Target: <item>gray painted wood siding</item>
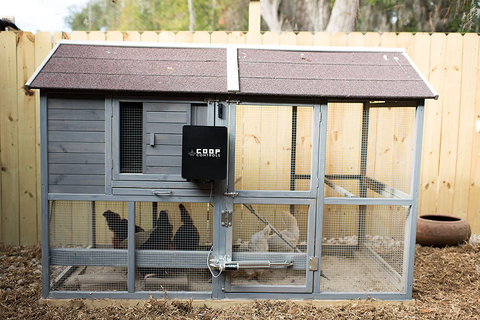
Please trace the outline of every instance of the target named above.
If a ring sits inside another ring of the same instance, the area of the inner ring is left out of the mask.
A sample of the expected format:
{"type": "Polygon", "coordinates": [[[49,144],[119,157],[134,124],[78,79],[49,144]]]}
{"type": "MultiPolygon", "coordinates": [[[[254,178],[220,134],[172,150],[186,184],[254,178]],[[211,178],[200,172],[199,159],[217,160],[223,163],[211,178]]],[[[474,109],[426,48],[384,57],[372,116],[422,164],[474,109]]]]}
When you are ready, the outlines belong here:
{"type": "Polygon", "coordinates": [[[49,193],[71,193],[104,194],[105,190],[105,100],[98,98],[82,98],[77,96],[73,98],[49,98],[47,106],[48,132],[48,159],[49,193]]]}
{"type": "Polygon", "coordinates": [[[190,104],[154,103],[144,103],[145,113],[145,173],[150,174],[181,174],[181,157],[182,135],[183,126],[191,124],[191,117],[190,104]],[[154,136],[154,144],[151,146],[151,136],[154,136]]]}

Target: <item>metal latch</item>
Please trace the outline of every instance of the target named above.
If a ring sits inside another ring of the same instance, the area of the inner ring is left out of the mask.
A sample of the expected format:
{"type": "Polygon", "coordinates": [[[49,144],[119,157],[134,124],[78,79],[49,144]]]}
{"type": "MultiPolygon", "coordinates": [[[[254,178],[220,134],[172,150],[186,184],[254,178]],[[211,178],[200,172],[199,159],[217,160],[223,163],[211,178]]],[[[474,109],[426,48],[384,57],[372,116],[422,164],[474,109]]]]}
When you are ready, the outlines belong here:
{"type": "Polygon", "coordinates": [[[230,227],[232,226],[233,218],[233,213],[234,212],[226,210],[228,211],[222,211],[221,216],[221,225],[225,227],[230,227]]]}
{"type": "Polygon", "coordinates": [[[319,258],[317,257],[309,257],[309,260],[308,265],[309,271],[316,271],[318,270],[318,266],[319,258]]]}
{"type": "Polygon", "coordinates": [[[229,197],[234,198],[238,196],[238,192],[225,192],[224,195],[225,197],[229,197]]]}
{"type": "Polygon", "coordinates": [[[214,270],[225,271],[235,271],[241,269],[266,269],[274,267],[282,267],[287,268],[293,266],[294,262],[293,260],[285,260],[285,262],[275,263],[268,261],[231,261],[231,256],[225,255],[227,256],[219,256],[215,257],[210,255],[209,262],[209,267],[214,270]]]}
{"type": "Polygon", "coordinates": [[[171,195],[173,194],[173,191],[169,190],[152,190],[152,193],[156,195],[156,196],[171,195]]]}

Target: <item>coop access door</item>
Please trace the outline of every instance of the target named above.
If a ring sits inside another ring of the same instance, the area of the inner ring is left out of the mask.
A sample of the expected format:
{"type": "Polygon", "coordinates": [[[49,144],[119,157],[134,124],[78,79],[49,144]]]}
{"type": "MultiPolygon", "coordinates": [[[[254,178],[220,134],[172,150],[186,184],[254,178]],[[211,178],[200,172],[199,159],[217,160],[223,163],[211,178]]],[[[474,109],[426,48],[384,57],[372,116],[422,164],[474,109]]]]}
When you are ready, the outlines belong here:
{"type": "Polygon", "coordinates": [[[254,268],[241,268],[228,274],[225,288],[226,292],[312,293],[314,278],[318,260],[314,255],[316,196],[315,192],[317,179],[309,179],[317,174],[316,166],[312,166],[313,154],[317,152],[318,130],[314,124],[319,117],[319,110],[313,106],[284,106],[236,105],[235,118],[235,154],[231,156],[230,168],[234,167],[233,194],[232,225],[229,229],[231,240],[231,258],[241,266],[258,265],[254,268]]]}

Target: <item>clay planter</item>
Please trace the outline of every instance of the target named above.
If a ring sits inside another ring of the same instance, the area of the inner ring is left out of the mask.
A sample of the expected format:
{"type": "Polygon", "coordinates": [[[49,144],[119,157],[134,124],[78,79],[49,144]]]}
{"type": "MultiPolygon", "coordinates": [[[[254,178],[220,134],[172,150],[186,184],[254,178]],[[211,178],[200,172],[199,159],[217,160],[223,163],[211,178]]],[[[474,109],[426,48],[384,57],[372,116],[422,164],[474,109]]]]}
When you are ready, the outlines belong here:
{"type": "Polygon", "coordinates": [[[454,246],[469,240],[471,233],[470,225],[466,220],[458,217],[447,215],[439,215],[431,214],[429,215],[423,215],[418,218],[417,225],[416,242],[422,245],[427,246],[443,247],[446,246],[454,246]]]}

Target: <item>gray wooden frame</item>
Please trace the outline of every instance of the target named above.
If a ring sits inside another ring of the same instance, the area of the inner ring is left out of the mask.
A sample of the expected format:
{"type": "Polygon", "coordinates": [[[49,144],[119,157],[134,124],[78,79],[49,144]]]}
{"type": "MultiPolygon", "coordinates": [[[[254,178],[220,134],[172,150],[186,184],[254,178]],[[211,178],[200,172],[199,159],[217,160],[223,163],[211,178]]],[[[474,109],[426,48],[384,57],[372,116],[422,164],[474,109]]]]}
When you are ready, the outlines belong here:
{"type": "MultiPolygon", "coordinates": [[[[137,251],[133,249],[134,238],[133,231],[135,211],[134,202],[140,201],[157,202],[209,202],[209,190],[203,188],[195,194],[182,193],[160,198],[148,192],[129,193],[121,194],[112,192],[116,182],[123,186],[128,186],[130,181],[140,181],[134,176],[121,181],[114,181],[114,161],[112,155],[117,151],[114,142],[118,129],[115,125],[119,113],[114,111],[115,101],[138,101],[205,103],[205,101],[188,101],[114,97],[105,95],[105,125],[106,161],[105,194],[88,194],[48,193],[48,160],[47,93],[41,93],[40,101],[41,178],[42,217],[42,298],[146,298],[152,296],[157,298],[166,297],[164,292],[154,292],[134,291],[134,278],[135,256],[141,257],[141,266],[162,261],[162,255],[176,259],[179,267],[202,268],[205,251],[160,253],[137,251]],[[49,249],[49,200],[122,201],[129,202],[128,210],[130,226],[129,250],[89,249],[49,249]],[[58,265],[58,255],[64,255],[72,266],[81,263],[85,266],[86,257],[101,264],[100,255],[112,254],[118,257],[117,264],[129,267],[128,276],[128,292],[84,292],[50,291],[50,265],[58,265]]],[[[413,267],[420,173],[420,163],[423,129],[424,101],[420,101],[416,107],[414,149],[411,195],[404,195],[400,198],[352,198],[338,197],[324,198],[325,153],[328,104],[326,99],[319,104],[302,103],[296,106],[313,106],[313,133],[311,191],[305,192],[247,190],[238,192],[238,198],[229,198],[224,196],[224,192],[233,192],[235,140],[235,110],[237,101],[227,102],[228,107],[223,118],[218,118],[218,103],[214,101],[208,102],[208,125],[225,126],[229,127],[229,171],[227,180],[215,182],[213,225],[213,254],[223,255],[230,254],[235,259],[261,259],[254,253],[232,253],[232,229],[221,226],[221,213],[225,210],[233,210],[234,203],[295,204],[309,204],[309,222],[308,237],[312,239],[312,244],[308,243],[307,253],[296,255],[321,257],[322,249],[328,250],[327,246],[322,246],[323,205],[333,204],[356,205],[385,205],[408,206],[409,212],[405,225],[404,257],[402,282],[404,286],[403,292],[347,292],[343,293],[327,292],[320,292],[320,272],[307,272],[307,287],[312,288],[299,293],[295,288],[259,286],[236,288],[228,283],[228,277],[224,274],[212,280],[212,292],[168,292],[168,297],[203,299],[213,298],[220,299],[228,298],[239,299],[248,298],[285,299],[287,291],[288,298],[301,299],[340,299],[373,298],[387,300],[408,300],[412,299],[413,267]]],[[[405,106],[414,107],[413,103],[387,102],[383,104],[376,104],[369,107],[405,106]]],[[[175,184],[177,179],[171,179],[163,174],[154,178],[175,184]]],[[[242,102],[249,105],[283,105],[280,103],[266,103],[242,102]]],[[[268,258],[276,259],[283,254],[269,253],[268,258]]],[[[304,268],[304,264],[295,262],[294,268],[304,268]]],[[[392,272],[392,277],[398,277],[392,272]]]]}
{"type": "MultiPolygon", "coordinates": [[[[293,270],[305,270],[306,274],[306,282],[304,286],[268,285],[231,285],[231,277],[227,276],[227,280],[225,286],[225,292],[249,292],[253,293],[278,292],[283,292],[311,293],[313,289],[313,275],[315,271],[310,271],[308,267],[308,258],[314,256],[315,216],[316,207],[315,209],[316,199],[282,198],[239,198],[234,198],[233,203],[238,204],[267,204],[304,205],[308,205],[307,253],[276,253],[272,252],[268,253],[232,253],[232,240],[228,243],[230,255],[235,258],[246,261],[247,259],[260,260],[254,256],[260,256],[264,260],[270,260],[277,262],[283,262],[287,258],[293,258],[294,260],[293,270]],[[304,261],[298,261],[294,258],[304,259],[304,261]]],[[[233,228],[228,228],[230,233],[233,233],[233,228]]]]}

